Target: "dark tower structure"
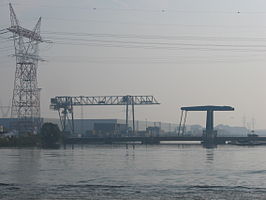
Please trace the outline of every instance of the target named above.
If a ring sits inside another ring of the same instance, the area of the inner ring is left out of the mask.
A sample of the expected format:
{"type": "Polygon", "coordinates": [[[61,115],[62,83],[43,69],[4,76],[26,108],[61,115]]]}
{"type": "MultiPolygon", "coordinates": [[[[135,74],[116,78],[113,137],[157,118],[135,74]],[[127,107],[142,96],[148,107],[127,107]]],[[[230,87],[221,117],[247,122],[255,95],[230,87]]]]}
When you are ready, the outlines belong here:
{"type": "Polygon", "coordinates": [[[38,21],[33,30],[29,30],[21,27],[11,4],[9,4],[10,12],[11,25],[8,29],[13,35],[14,45],[15,49],[16,67],[12,102],[11,113],[11,117],[18,119],[13,123],[13,128],[17,130],[20,133],[33,133],[37,131],[39,127],[40,121],[40,90],[38,87],[37,76],[37,72],[38,62],[40,59],[38,55],[39,50],[38,45],[43,41],[40,35],[41,17],[38,21]]]}

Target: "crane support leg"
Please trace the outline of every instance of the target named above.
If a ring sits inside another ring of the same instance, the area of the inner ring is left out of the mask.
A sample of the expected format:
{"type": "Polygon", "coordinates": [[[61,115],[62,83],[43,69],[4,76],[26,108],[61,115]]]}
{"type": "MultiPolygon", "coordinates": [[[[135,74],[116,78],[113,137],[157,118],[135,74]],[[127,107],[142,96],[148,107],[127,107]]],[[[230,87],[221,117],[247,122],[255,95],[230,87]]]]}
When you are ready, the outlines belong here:
{"type": "Polygon", "coordinates": [[[129,106],[127,102],[126,107],[126,132],[128,135],[128,106],[129,106]]]}
{"type": "Polygon", "coordinates": [[[132,100],[132,113],[133,127],[133,136],[135,133],[135,114],[134,107],[134,103],[132,100]]]}
{"type": "Polygon", "coordinates": [[[181,114],[180,121],[178,129],[178,137],[180,134],[182,124],[183,116],[184,111],[182,109],[181,114]]]}
{"type": "Polygon", "coordinates": [[[182,129],[182,135],[186,134],[185,133],[185,130],[186,126],[185,128],[186,124],[187,116],[187,111],[185,111],[185,115],[182,129]]]}

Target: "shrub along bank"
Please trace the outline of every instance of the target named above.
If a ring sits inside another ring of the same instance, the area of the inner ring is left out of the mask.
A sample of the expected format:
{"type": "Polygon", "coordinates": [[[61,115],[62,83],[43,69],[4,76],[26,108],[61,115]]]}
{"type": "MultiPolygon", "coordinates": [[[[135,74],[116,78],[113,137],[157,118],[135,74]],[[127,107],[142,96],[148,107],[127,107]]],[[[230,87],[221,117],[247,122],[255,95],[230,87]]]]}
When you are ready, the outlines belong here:
{"type": "Polygon", "coordinates": [[[49,123],[45,123],[41,128],[40,132],[36,135],[30,134],[25,134],[18,136],[14,136],[0,137],[0,147],[55,147],[59,146],[62,140],[62,135],[57,125],[55,124],[49,123]]]}

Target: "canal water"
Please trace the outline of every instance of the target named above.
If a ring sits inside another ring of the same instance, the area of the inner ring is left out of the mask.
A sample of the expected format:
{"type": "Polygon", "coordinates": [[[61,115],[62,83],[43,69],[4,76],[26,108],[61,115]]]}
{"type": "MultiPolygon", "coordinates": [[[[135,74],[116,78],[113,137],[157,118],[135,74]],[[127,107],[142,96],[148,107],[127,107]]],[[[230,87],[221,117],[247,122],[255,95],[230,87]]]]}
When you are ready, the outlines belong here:
{"type": "Polygon", "coordinates": [[[11,199],[38,199],[42,200],[61,199],[137,199],[188,199],[203,200],[242,199],[266,199],[266,146],[245,147],[225,145],[214,148],[204,148],[200,145],[136,145],[135,148],[130,144],[127,149],[125,145],[93,145],[69,147],[65,149],[50,150],[46,149],[26,149],[4,148],[0,149],[0,199],[6,200],[11,199]]]}

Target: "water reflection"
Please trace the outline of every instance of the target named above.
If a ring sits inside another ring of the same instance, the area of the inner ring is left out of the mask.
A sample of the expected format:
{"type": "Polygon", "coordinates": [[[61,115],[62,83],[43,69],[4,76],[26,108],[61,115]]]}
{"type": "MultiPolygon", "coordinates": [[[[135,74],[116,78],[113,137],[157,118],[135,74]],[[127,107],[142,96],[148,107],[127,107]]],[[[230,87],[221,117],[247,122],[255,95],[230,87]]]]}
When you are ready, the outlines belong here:
{"type": "Polygon", "coordinates": [[[134,160],[135,158],[135,144],[126,144],[126,156],[127,160],[130,159],[134,160]]]}
{"type": "Polygon", "coordinates": [[[29,149],[3,149],[0,155],[1,161],[0,180],[0,199],[106,199],[196,199],[229,199],[233,196],[237,199],[266,199],[266,178],[264,157],[266,153],[266,147],[251,148],[224,146],[203,148],[199,145],[136,145],[134,150],[132,144],[128,144],[128,149],[124,143],[120,145],[91,145],[75,146],[75,150],[71,150],[71,146],[65,150],[29,149]]]}
{"type": "Polygon", "coordinates": [[[16,154],[18,157],[17,162],[13,162],[11,167],[14,169],[15,173],[13,174],[14,176],[14,178],[18,184],[25,184],[25,183],[29,184],[38,182],[38,176],[40,169],[40,150],[34,149],[16,149],[16,154]]]}
{"type": "Polygon", "coordinates": [[[212,164],[214,160],[214,150],[216,149],[212,148],[206,148],[206,162],[210,164],[212,164]]]}

